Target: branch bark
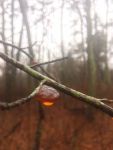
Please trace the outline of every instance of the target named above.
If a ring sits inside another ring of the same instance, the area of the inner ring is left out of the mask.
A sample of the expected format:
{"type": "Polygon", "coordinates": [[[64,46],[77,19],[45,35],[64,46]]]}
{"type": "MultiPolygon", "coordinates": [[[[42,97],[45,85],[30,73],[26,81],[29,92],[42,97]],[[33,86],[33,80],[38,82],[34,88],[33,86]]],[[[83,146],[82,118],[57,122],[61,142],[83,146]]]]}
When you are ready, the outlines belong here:
{"type": "Polygon", "coordinates": [[[55,88],[66,94],[71,96],[75,98],[76,98],[76,99],[91,105],[92,106],[99,109],[100,110],[109,115],[113,117],[113,108],[107,105],[101,101],[102,100],[91,96],[89,96],[80,92],[65,86],[65,85],[59,83],[50,78],[43,75],[29,67],[30,66],[24,65],[14,59],[11,58],[4,54],[5,53],[0,52],[0,57],[4,60],[18,68],[25,72],[31,76],[39,80],[46,80],[45,82],[46,84],[55,88]]]}

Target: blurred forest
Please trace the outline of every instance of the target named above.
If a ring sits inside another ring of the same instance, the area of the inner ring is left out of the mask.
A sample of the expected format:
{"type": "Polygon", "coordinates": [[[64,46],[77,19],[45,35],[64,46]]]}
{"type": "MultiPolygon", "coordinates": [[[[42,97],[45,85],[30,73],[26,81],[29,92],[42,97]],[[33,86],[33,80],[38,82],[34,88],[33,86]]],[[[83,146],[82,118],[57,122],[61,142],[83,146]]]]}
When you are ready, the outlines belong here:
{"type": "MultiPolygon", "coordinates": [[[[67,86],[92,96],[103,98],[113,99],[113,89],[112,85],[113,81],[113,15],[113,0],[32,0],[0,0],[0,51],[22,63],[30,66],[46,62],[46,64],[39,65],[32,67],[37,71],[66,85],[67,86]],[[52,61],[61,58],[61,60],[51,63],[48,62],[52,61]]],[[[18,107],[7,110],[0,110],[0,150],[79,150],[94,150],[95,148],[98,150],[113,150],[113,120],[105,114],[97,110],[62,93],[60,93],[61,95],[58,101],[51,107],[47,107],[42,105],[33,99],[30,103],[24,104],[18,107]]],[[[10,64],[5,62],[0,58],[0,101],[11,102],[28,95],[36,88],[39,82],[10,64]]]]}

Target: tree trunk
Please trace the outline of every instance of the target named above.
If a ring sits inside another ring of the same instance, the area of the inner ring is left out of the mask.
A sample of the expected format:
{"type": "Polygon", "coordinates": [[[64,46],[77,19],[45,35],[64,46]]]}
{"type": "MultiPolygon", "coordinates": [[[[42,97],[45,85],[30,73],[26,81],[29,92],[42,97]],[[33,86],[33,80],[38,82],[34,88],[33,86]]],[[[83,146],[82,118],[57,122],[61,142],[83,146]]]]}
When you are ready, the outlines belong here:
{"type": "MultiPolygon", "coordinates": [[[[88,69],[88,94],[92,96],[96,95],[96,81],[97,77],[96,70],[96,65],[95,60],[93,47],[92,32],[92,28],[91,13],[91,2],[90,0],[86,0],[86,13],[87,29],[87,46],[88,62],[87,61],[88,69]]],[[[86,112],[86,114],[89,119],[93,119],[93,112],[91,107],[89,106],[90,107],[85,106],[87,107],[86,112]]]]}

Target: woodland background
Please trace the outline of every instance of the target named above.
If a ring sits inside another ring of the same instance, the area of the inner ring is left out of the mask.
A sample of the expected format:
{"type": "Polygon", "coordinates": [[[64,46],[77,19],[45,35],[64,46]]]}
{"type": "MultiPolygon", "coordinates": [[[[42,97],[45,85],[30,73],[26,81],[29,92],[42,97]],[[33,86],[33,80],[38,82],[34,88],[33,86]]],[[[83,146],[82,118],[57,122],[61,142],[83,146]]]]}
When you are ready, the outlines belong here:
{"type": "MultiPolygon", "coordinates": [[[[60,58],[63,60],[52,63],[48,63],[39,67],[35,67],[33,68],[43,74],[53,78],[67,86],[92,96],[103,98],[113,99],[113,89],[112,85],[113,81],[113,33],[113,2],[109,0],[98,1],[94,0],[47,0],[0,0],[0,51],[4,52],[7,55],[21,62],[30,66],[36,63],[40,63],[57,59],[60,58]],[[10,46],[7,43],[18,46],[20,50],[10,46]],[[102,11],[100,6],[99,3],[106,8],[102,11]],[[22,53],[21,49],[25,51],[28,55],[22,53]]],[[[52,107],[39,106],[38,101],[33,99],[31,103],[24,104],[18,107],[7,110],[0,110],[0,150],[70,150],[92,150],[96,148],[98,150],[112,150],[113,144],[113,119],[96,109],[95,109],[62,93],[59,99],[52,107]]],[[[38,85],[38,81],[11,65],[5,62],[0,59],[0,101],[10,102],[26,96],[32,92],[34,88],[38,85]]]]}

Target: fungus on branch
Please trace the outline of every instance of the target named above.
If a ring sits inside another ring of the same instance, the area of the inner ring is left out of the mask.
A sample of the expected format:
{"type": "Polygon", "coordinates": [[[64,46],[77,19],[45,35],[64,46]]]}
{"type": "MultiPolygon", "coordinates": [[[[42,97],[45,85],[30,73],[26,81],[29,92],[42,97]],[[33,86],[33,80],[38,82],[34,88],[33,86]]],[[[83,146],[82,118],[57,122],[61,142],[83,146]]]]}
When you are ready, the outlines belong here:
{"type": "Polygon", "coordinates": [[[59,97],[60,96],[59,92],[55,89],[49,86],[45,85],[43,85],[39,90],[39,91],[35,97],[36,99],[40,101],[43,105],[48,106],[52,106],[56,101],[59,97]]]}
{"type": "Polygon", "coordinates": [[[39,85],[31,94],[24,98],[19,99],[13,102],[8,103],[6,102],[0,102],[0,108],[5,109],[10,109],[10,108],[18,106],[25,103],[30,102],[37,94],[38,96],[38,93],[41,87],[46,81],[45,79],[41,81],[39,85]]]}
{"type": "Polygon", "coordinates": [[[33,70],[33,69],[26,65],[24,65],[14,59],[11,58],[4,54],[5,53],[0,52],[0,57],[4,60],[18,68],[35,78],[39,80],[46,80],[46,84],[53,87],[54,88],[59,90],[64,93],[73,97],[77,99],[75,100],[79,100],[88,104],[89,104],[94,107],[97,108],[110,116],[112,116],[113,118],[113,108],[106,104],[101,101],[102,100],[88,95],[87,95],[75,90],[65,86],[65,85],[62,84],[57,82],[54,80],[41,74],[37,71],[33,70]]]}

